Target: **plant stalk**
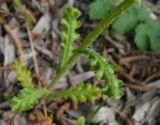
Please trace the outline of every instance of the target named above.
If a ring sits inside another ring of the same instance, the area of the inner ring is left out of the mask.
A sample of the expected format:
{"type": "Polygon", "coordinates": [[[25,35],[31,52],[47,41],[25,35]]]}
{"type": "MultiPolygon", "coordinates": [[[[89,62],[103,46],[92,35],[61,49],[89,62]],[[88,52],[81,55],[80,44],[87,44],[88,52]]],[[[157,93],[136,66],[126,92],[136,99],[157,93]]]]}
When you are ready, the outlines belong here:
{"type": "MultiPolygon", "coordinates": [[[[111,23],[121,14],[135,3],[139,1],[140,0],[125,0],[122,2],[109,13],[101,20],[93,30],[93,32],[92,30],[84,40],[80,46],[76,49],[74,54],[72,55],[70,59],[67,63],[61,70],[61,71],[58,72],[52,82],[47,86],[48,90],[51,90],[52,90],[52,89],[62,76],[64,76],[72,67],[78,60],[80,57],[83,51],[91,45],[95,40],[105,29],[106,28],[108,28],[111,23]]],[[[47,92],[49,93],[51,91],[47,92]]]]}

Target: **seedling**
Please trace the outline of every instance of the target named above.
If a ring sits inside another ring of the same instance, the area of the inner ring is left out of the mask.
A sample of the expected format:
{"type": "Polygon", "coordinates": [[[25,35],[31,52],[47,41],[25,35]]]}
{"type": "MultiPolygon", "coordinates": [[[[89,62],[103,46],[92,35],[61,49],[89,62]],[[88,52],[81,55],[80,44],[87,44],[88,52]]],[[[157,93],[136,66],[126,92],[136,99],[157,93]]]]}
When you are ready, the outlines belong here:
{"type": "Polygon", "coordinates": [[[17,79],[20,83],[21,87],[23,88],[11,101],[11,106],[13,111],[25,111],[30,109],[36,104],[37,104],[40,99],[45,99],[47,100],[59,98],[69,99],[75,101],[83,102],[91,101],[95,99],[103,93],[110,97],[114,98],[119,99],[123,94],[121,90],[121,86],[124,85],[122,81],[117,79],[114,73],[117,68],[116,65],[109,64],[108,60],[101,56],[93,50],[88,48],[103,31],[107,27],[123,12],[126,10],[136,2],[139,0],[125,0],[121,3],[105,16],[89,34],[84,40],[79,47],[74,47],[73,42],[79,38],[79,34],[75,31],[80,27],[80,22],[77,20],[79,16],[78,10],[72,7],[69,7],[64,10],[64,16],[60,21],[64,28],[60,34],[62,40],[61,49],[62,47],[61,60],[57,70],[56,75],[51,83],[47,87],[43,88],[35,88],[32,82],[31,72],[25,68],[18,60],[12,66],[17,75],[17,79]],[[60,78],[64,76],[69,70],[78,60],[82,56],[86,56],[90,63],[91,67],[95,69],[97,78],[99,80],[104,79],[105,83],[102,88],[98,87],[95,87],[88,83],[81,83],[76,86],[67,89],[52,93],[53,88],[60,78]]]}

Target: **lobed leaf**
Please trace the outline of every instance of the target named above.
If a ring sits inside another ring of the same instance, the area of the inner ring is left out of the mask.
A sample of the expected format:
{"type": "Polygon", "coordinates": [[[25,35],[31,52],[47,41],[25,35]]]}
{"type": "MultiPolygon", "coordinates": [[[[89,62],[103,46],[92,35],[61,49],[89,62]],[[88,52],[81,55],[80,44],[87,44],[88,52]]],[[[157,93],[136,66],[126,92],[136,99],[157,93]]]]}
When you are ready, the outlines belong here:
{"type": "Polygon", "coordinates": [[[45,88],[37,88],[39,89],[31,88],[33,89],[29,88],[25,88],[23,89],[19,92],[17,96],[13,97],[11,101],[11,105],[12,111],[18,111],[16,112],[22,111],[26,111],[32,108],[33,106],[33,105],[37,104],[39,99],[47,92],[47,89],[45,88]]]}
{"type": "Polygon", "coordinates": [[[113,0],[96,0],[90,4],[89,7],[89,18],[92,20],[97,20],[102,18],[114,7],[114,3],[113,0]]]}
{"type": "Polygon", "coordinates": [[[156,21],[151,21],[149,22],[143,23],[137,26],[136,30],[135,31],[135,42],[138,48],[138,49],[143,50],[151,50],[160,51],[160,43],[159,45],[160,39],[160,34],[159,36],[160,30],[160,23],[156,21]]]}
{"type": "Polygon", "coordinates": [[[62,49],[61,56],[61,60],[58,68],[58,72],[66,63],[70,58],[72,54],[74,48],[73,46],[73,42],[79,38],[79,34],[75,32],[77,31],[76,30],[81,26],[81,24],[77,19],[80,15],[77,9],[76,9],[72,7],[69,7],[64,10],[64,16],[60,21],[60,22],[63,26],[63,30],[60,33],[60,34],[62,41],[61,47],[62,49]]]}
{"type": "Polygon", "coordinates": [[[136,4],[127,11],[125,12],[114,22],[112,27],[114,31],[115,31],[120,34],[123,34],[134,29],[138,24],[147,20],[149,20],[149,13],[147,9],[144,5],[140,4],[141,5],[137,4],[136,4]]]}
{"type": "Polygon", "coordinates": [[[19,81],[21,86],[24,88],[34,88],[32,83],[32,79],[31,72],[29,70],[28,71],[26,67],[24,67],[20,61],[15,61],[12,66],[13,70],[15,71],[17,80],[19,81]]]}
{"type": "Polygon", "coordinates": [[[116,99],[119,99],[123,94],[122,90],[121,92],[121,87],[123,84],[123,82],[121,80],[117,79],[115,75],[114,76],[114,72],[118,69],[118,66],[113,64],[109,64],[108,60],[107,60],[103,57],[94,51],[90,49],[87,49],[84,53],[89,59],[89,63],[91,66],[92,67],[96,70],[96,76],[98,80],[105,80],[106,83],[104,87],[103,88],[104,93],[110,97],[112,97],[116,99]]]}
{"type": "Polygon", "coordinates": [[[71,99],[73,101],[85,102],[94,100],[96,97],[100,96],[101,92],[100,88],[96,87],[94,87],[90,84],[86,84],[82,83],[78,85],[70,88],[69,89],[60,91],[52,95],[51,95],[48,97],[49,99],[58,98],[71,99]]]}

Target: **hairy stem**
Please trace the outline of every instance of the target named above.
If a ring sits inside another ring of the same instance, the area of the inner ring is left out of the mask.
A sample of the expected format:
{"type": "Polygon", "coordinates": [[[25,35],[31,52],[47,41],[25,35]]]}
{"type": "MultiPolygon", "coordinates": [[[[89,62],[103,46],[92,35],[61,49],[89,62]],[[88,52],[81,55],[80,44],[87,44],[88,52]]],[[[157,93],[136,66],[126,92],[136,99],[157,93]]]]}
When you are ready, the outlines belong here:
{"type": "Polygon", "coordinates": [[[122,2],[116,7],[100,21],[101,22],[97,24],[97,25],[88,35],[84,40],[82,43],[77,49],[65,66],[60,70],[58,74],[56,74],[55,78],[53,80],[48,86],[47,88],[50,90],[54,87],[54,85],[58,82],[60,78],[66,74],[69,70],[78,60],[80,58],[81,52],[90,46],[95,40],[105,29],[106,28],[108,28],[111,23],[122,13],[135,3],[139,1],[140,0],[125,0],[122,2]]]}

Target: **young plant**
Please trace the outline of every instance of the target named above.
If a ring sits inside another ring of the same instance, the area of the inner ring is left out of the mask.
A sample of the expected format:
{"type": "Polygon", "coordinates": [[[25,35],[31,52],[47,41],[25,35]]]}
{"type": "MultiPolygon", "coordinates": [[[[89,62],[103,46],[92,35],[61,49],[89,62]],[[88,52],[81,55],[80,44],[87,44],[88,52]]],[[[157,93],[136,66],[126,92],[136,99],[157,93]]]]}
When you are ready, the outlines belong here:
{"type": "Polygon", "coordinates": [[[114,19],[116,18],[123,12],[139,0],[125,0],[112,10],[109,14],[105,16],[102,20],[89,34],[84,40],[78,48],[74,47],[74,41],[80,36],[76,33],[76,29],[80,27],[80,22],[76,20],[79,16],[79,12],[75,8],[71,7],[64,9],[64,17],[61,21],[61,23],[64,27],[60,34],[62,39],[62,48],[61,61],[57,70],[56,75],[52,82],[45,88],[35,88],[32,83],[31,73],[21,64],[18,61],[13,64],[14,69],[17,74],[17,79],[19,80],[20,84],[23,88],[11,101],[11,106],[13,111],[25,111],[30,109],[37,103],[39,99],[53,99],[58,98],[71,99],[69,100],[84,102],[94,100],[96,97],[101,95],[101,92],[105,93],[107,96],[112,97],[118,99],[122,96],[121,88],[122,82],[115,77],[114,73],[115,69],[115,65],[109,64],[107,60],[99,55],[95,51],[88,49],[88,48],[103,31],[107,27],[111,24],[114,19]],[[97,78],[105,80],[106,82],[103,88],[95,87],[88,83],[81,83],[76,86],[67,89],[52,93],[52,90],[54,86],[59,80],[62,77],[66,74],[69,70],[78,60],[82,55],[86,55],[89,61],[96,60],[90,64],[96,70],[97,78]],[[28,78],[28,82],[24,81],[28,78]]]}

